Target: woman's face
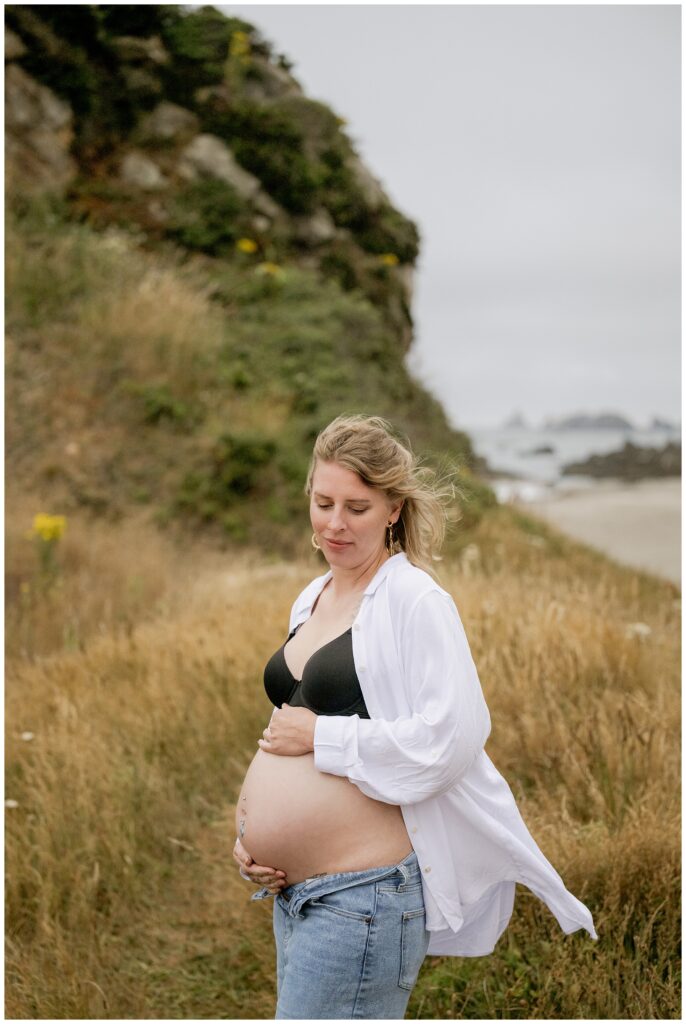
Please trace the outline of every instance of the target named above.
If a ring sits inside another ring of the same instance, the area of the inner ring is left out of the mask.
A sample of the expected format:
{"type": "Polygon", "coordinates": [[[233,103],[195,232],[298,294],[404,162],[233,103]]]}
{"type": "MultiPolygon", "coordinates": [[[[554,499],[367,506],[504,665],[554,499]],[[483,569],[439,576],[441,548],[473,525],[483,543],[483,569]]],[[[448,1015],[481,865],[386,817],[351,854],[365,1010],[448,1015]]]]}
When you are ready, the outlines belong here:
{"type": "Polygon", "coordinates": [[[365,484],[356,473],[334,462],[318,461],[313,474],[310,513],[313,528],[324,555],[329,563],[354,566],[365,560],[376,558],[384,550],[387,522],[397,522],[402,502],[393,511],[382,491],[365,484]],[[345,542],[345,546],[337,546],[331,543],[334,539],[345,542]]]}

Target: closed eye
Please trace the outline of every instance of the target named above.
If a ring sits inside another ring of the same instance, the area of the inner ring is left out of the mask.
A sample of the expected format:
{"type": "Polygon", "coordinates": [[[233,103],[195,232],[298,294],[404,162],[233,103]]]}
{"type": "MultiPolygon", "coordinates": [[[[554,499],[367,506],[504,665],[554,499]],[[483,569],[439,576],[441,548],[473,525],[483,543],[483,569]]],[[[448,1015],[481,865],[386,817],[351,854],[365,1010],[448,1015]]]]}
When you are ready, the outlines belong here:
{"type": "MultiPolygon", "coordinates": [[[[368,510],[364,509],[351,509],[352,512],[356,514],[362,514],[368,510]]],[[[317,504],[317,507],[321,509],[326,509],[332,506],[329,504],[325,505],[317,504]]]]}

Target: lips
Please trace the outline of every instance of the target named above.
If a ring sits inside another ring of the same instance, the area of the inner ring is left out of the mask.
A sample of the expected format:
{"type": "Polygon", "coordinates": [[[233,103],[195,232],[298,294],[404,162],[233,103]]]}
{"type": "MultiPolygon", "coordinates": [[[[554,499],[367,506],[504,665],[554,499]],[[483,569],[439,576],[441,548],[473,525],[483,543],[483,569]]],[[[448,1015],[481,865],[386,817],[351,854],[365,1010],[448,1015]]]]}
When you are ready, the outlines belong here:
{"type": "Polygon", "coordinates": [[[339,542],[331,540],[327,538],[324,538],[326,541],[328,543],[335,547],[339,547],[348,546],[350,542],[339,542]]]}

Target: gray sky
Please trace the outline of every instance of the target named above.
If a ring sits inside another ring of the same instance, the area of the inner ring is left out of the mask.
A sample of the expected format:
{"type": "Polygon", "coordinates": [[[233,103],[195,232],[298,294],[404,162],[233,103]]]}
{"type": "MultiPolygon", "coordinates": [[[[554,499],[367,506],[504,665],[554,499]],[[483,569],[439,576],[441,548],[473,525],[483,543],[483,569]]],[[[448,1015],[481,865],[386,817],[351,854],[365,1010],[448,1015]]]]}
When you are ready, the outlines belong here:
{"type": "Polygon", "coordinates": [[[365,163],[382,182],[394,204],[418,222],[422,238],[413,311],[417,331],[409,365],[442,401],[454,425],[469,428],[496,424],[517,409],[531,422],[572,412],[618,411],[642,424],[654,414],[680,420],[680,153],[680,6],[649,5],[226,5],[216,5],[249,21],[294,63],[292,72],[310,97],[327,103],[348,122],[346,129],[365,163]]]}

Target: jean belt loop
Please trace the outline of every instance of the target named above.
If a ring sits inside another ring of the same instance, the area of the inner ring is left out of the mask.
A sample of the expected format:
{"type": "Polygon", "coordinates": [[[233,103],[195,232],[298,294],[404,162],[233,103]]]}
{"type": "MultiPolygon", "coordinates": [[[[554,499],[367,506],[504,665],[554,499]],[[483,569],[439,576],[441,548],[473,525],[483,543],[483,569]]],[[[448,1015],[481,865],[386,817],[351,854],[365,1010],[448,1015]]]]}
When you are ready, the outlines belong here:
{"type": "Polygon", "coordinates": [[[403,863],[399,863],[398,866],[399,870],[401,871],[403,876],[403,880],[401,886],[407,885],[410,879],[410,871],[408,866],[403,863]]]}

